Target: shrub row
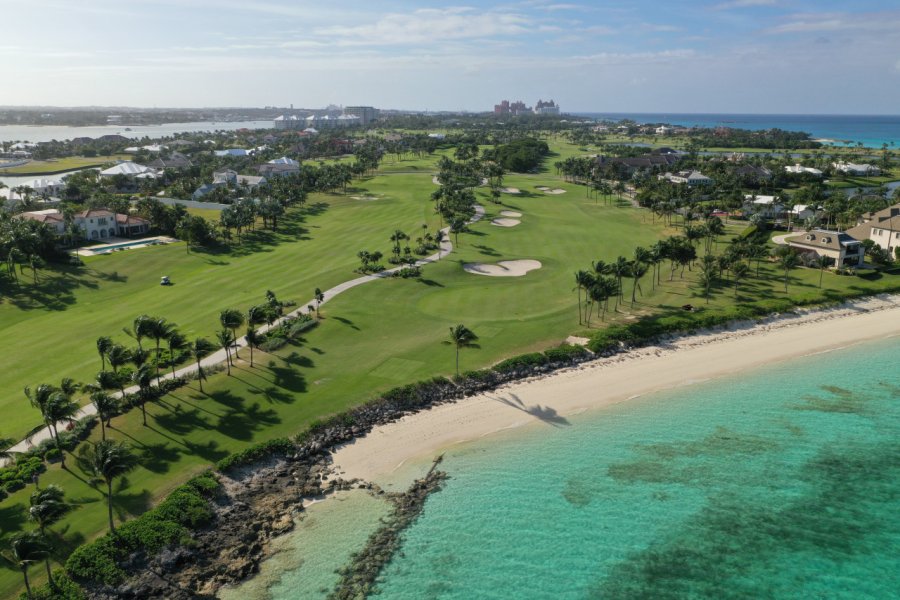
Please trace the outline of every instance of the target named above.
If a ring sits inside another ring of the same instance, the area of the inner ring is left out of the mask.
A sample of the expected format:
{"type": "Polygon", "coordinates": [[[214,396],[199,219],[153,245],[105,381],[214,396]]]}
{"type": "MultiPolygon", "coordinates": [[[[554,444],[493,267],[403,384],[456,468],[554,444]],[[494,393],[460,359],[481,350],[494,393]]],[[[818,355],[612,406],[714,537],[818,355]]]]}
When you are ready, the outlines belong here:
{"type": "Polygon", "coordinates": [[[94,542],[80,546],[69,557],[65,566],[67,574],[75,581],[82,584],[88,583],[114,585],[122,581],[127,575],[120,565],[132,552],[145,551],[151,554],[170,544],[189,541],[188,531],[210,523],[213,513],[207,500],[214,495],[219,486],[214,474],[207,472],[178,487],[156,507],[137,518],[122,525],[113,533],[109,533],[94,542]]]}
{"type": "Polygon", "coordinates": [[[285,438],[277,438],[252,445],[245,449],[237,453],[232,454],[217,462],[216,465],[217,470],[224,473],[233,468],[253,462],[267,456],[276,455],[287,455],[293,452],[295,448],[292,442],[285,438]]]}

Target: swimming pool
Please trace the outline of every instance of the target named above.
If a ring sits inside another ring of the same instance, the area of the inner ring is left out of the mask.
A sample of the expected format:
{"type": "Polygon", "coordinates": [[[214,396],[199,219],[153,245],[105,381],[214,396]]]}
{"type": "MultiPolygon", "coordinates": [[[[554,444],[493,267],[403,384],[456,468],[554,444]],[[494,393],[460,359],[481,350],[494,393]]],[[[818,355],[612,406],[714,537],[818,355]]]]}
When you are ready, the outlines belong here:
{"type": "Polygon", "coordinates": [[[162,241],[157,238],[150,238],[152,239],[147,239],[102,246],[100,247],[88,248],[92,253],[97,254],[103,253],[114,250],[138,246],[144,246],[152,244],[162,243],[162,241]]]}

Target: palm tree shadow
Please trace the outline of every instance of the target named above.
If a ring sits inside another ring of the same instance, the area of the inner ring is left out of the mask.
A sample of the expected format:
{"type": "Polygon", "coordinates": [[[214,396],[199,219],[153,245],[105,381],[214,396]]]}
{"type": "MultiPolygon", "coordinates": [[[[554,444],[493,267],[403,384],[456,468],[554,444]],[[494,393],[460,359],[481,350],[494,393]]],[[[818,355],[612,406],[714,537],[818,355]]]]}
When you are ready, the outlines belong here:
{"type": "Polygon", "coordinates": [[[538,404],[526,406],[520,398],[515,394],[509,393],[509,398],[501,397],[490,398],[508,406],[526,413],[549,425],[556,427],[572,425],[567,419],[559,415],[556,410],[551,407],[538,404]]]}

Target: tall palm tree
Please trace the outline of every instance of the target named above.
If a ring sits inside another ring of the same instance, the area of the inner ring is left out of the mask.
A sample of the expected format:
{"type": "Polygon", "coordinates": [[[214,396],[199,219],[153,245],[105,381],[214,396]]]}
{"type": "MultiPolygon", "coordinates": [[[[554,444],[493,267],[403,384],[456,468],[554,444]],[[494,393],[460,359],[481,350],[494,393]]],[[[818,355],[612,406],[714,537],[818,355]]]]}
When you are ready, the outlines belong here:
{"type": "Polygon", "coordinates": [[[100,390],[95,390],[90,395],[90,399],[97,412],[101,426],[101,436],[104,441],[106,438],[106,427],[111,425],[110,422],[112,417],[118,409],[119,404],[115,398],[104,391],[100,390]]]}
{"type": "Polygon", "coordinates": [[[45,424],[49,429],[50,425],[47,414],[47,407],[51,397],[56,390],[52,385],[46,384],[40,384],[32,391],[30,387],[25,387],[24,392],[32,407],[36,408],[40,411],[45,424]]]}
{"type": "Polygon", "coordinates": [[[138,393],[138,397],[142,413],[142,422],[143,426],[147,426],[146,411],[146,404],[153,378],[153,373],[148,365],[142,365],[131,373],[131,380],[133,384],[137,385],[139,389],[138,393]]]}
{"type": "Polygon", "coordinates": [[[47,559],[50,552],[46,541],[38,534],[34,532],[17,534],[10,541],[9,550],[3,553],[3,557],[15,568],[19,569],[23,576],[28,599],[33,597],[28,576],[28,568],[33,564],[47,559]]]}
{"type": "MultiPolygon", "coordinates": [[[[220,312],[220,322],[223,328],[230,329],[232,334],[232,343],[237,342],[237,329],[241,327],[245,321],[243,313],[236,309],[225,309],[220,312]]],[[[234,353],[236,359],[238,356],[238,351],[236,347],[234,353]]],[[[231,360],[229,354],[229,361],[231,360]]]]}
{"type": "Polygon", "coordinates": [[[173,326],[166,339],[169,352],[170,363],[173,379],[175,376],[176,358],[176,352],[187,349],[187,339],[179,332],[173,326]]]}
{"type": "Polygon", "coordinates": [[[106,336],[101,336],[96,340],[96,344],[97,350],[101,358],[102,364],[102,369],[100,370],[105,370],[106,356],[113,344],[112,339],[106,336]]]}
{"type": "Polygon", "coordinates": [[[830,257],[826,255],[821,255],[817,258],[816,263],[820,270],[819,288],[821,288],[823,284],[823,278],[825,270],[834,263],[834,260],[830,257]]]}
{"type": "Polygon", "coordinates": [[[149,332],[150,322],[154,319],[148,315],[144,314],[137,317],[133,320],[132,328],[123,328],[123,330],[126,334],[135,339],[138,345],[138,348],[142,350],[142,339],[149,336],[149,332]]]}
{"type": "Polygon", "coordinates": [[[778,263],[784,274],[784,279],[785,293],[788,294],[788,284],[790,271],[797,267],[800,262],[797,252],[793,248],[786,247],[779,252],[778,257],[778,263]]]}
{"type": "Polygon", "coordinates": [[[221,348],[225,350],[226,354],[226,361],[227,373],[230,377],[230,370],[232,363],[230,352],[231,347],[234,342],[233,334],[230,329],[224,328],[216,333],[216,338],[221,348]]]}
{"type": "Polygon", "coordinates": [[[191,355],[195,360],[197,365],[198,381],[201,394],[203,391],[203,380],[205,377],[202,368],[201,360],[213,350],[213,344],[204,338],[197,338],[187,347],[191,355]]]}
{"type": "Polygon", "coordinates": [[[320,305],[325,299],[325,295],[320,288],[315,288],[315,303],[316,317],[319,318],[319,309],[320,305]]]}
{"type": "Polygon", "coordinates": [[[584,320],[583,311],[583,306],[581,298],[582,290],[588,290],[594,281],[594,276],[586,270],[580,270],[575,273],[575,278],[576,288],[578,292],[578,301],[579,325],[583,324],[584,320]]]}
{"type": "Polygon", "coordinates": [[[618,291],[615,304],[615,311],[617,309],[620,299],[623,299],[623,290],[622,281],[624,277],[628,275],[630,264],[628,260],[623,256],[619,256],[611,265],[611,273],[615,276],[618,291]]]}
{"type": "Polygon", "coordinates": [[[72,422],[79,411],[79,406],[64,392],[57,390],[51,396],[46,406],[46,417],[50,424],[51,432],[55,440],[57,448],[60,454],[62,468],[66,469],[65,458],[65,453],[63,449],[57,427],[59,422],[72,422]]]}
{"type": "Polygon", "coordinates": [[[58,521],[71,510],[72,506],[66,502],[64,490],[56,484],[50,484],[44,488],[34,491],[30,497],[29,519],[37,525],[41,534],[46,536],[46,528],[58,521]]]}
{"type": "Polygon", "coordinates": [[[477,335],[469,329],[464,324],[459,324],[454,327],[449,327],[450,335],[450,339],[444,343],[454,345],[456,350],[456,375],[459,376],[459,355],[460,349],[470,347],[479,347],[476,343],[478,339],[477,335]]]}
{"type": "Polygon", "coordinates": [[[631,300],[631,306],[633,307],[636,301],[636,291],[640,291],[641,295],[643,294],[640,284],[640,279],[646,274],[649,269],[648,265],[644,262],[637,261],[633,261],[630,266],[629,271],[630,276],[633,278],[633,284],[631,300]]]}
{"type": "Polygon", "coordinates": [[[112,485],[115,479],[124,475],[135,469],[139,461],[126,443],[109,440],[83,444],[79,450],[78,462],[83,471],[97,481],[103,481],[107,487],[107,494],[108,514],[110,531],[115,532],[113,513],[113,492],[112,485]]]}
{"type": "Polygon", "coordinates": [[[162,340],[167,339],[175,330],[174,325],[169,323],[163,318],[151,318],[147,324],[147,335],[155,340],[156,373],[157,385],[160,385],[160,348],[162,340]]]}
{"type": "Polygon", "coordinates": [[[260,335],[254,326],[250,325],[246,330],[245,339],[250,350],[250,367],[254,367],[254,348],[258,346],[265,338],[261,335],[260,335]]]}
{"type": "Polygon", "coordinates": [[[749,268],[744,262],[737,262],[732,266],[731,270],[734,281],[734,296],[737,297],[738,291],[739,282],[748,276],[749,272],[749,268]]]}

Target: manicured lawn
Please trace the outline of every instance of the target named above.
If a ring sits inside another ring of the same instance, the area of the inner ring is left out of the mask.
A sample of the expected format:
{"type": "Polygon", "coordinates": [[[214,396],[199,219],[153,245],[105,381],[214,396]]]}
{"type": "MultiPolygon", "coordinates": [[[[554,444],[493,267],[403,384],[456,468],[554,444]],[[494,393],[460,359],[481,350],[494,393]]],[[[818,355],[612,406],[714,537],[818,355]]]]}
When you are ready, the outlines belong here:
{"type": "MultiPolygon", "coordinates": [[[[124,517],[140,514],[179,483],[219,459],[254,442],[298,432],[315,419],[362,402],[391,387],[438,374],[453,374],[454,350],[443,342],[450,326],[462,322],[480,336],[480,348],[461,351],[462,370],[485,367],[505,357],[554,345],[585,328],[578,325],[573,273],[597,260],[609,261],[670,233],[648,212],[585,198],[584,188],[561,182],[552,172],[535,175],[507,175],[503,185],[521,188],[522,196],[503,195],[504,206],[491,205],[485,188],[477,192],[488,214],[460,238],[454,255],[425,269],[422,280],[379,280],[353,289],[324,305],[322,325],[274,355],[256,352],[257,368],[241,363],[232,376],[213,375],[202,394],[194,383],[149,406],[150,427],[141,427],[139,410],[115,419],[111,437],[128,440],[145,459],[117,493],[117,511],[124,517]],[[541,260],[542,268],[520,278],[492,278],[465,273],[461,264],[525,258],[541,260]],[[524,214],[518,227],[496,228],[489,220],[501,210],[515,210],[524,214]],[[541,185],[568,190],[564,195],[546,195],[535,189],[541,185]]],[[[310,201],[318,207],[309,214],[294,212],[277,235],[252,234],[244,247],[220,254],[187,254],[182,244],[131,251],[89,260],[84,270],[47,278],[39,294],[29,293],[27,283],[16,297],[0,305],[0,329],[7,340],[19,340],[0,349],[5,376],[0,406],[8,417],[2,433],[9,437],[39,421],[21,394],[21,387],[70,376],[88,380],[100,367],[93,341],[105,333],[127,342],[120,329],[141,311],[167,317],[192,336],[213,334],[220,307],[246,307],[261,300],[267,288],[283,299],[306,301],[315,287],[325,288],[352,277],[358,249],[389,250],[388,235],[398,226],[416,237],[422,223],[436,224],[429,195],[435,189],[429,171],[420,175],[389,174],[360,182],[346,196],[316,196],[310,201]],[[174,287],[157,286],[160,273],[171,276],[174,287]],[[373,201],[351,199],[362,193],[380,198],[373,201]]],[[[54,529],[64,539],[63,551],[106,530],[104,496],[87,485],[77,470],[66,472],[54,465],[40,483],[60,483],[79,508],[54,529]]],[[[663,266],[663,283],[653,292],[649,273],[642,282],[644,296],[632,310],[629,302],[607,320],[630,320],[652,312],[675,310],[686,302],[705,307],[691,270],[669,282],[669,267],[663,266]]],[[[791,274],[792,297],[828,298],[839,290],[882,289],[898,282],[897,276],[869,280],[825,274],[825,290],[818,290],[818,271],[799,269],[791,274]]],[[[762,276],[743,282],[740,301],[784,296],[782,280],[773,265],[763,264],[762,276]]],[[[4,534],[21,529],[31,485],[0,504],[0,525],[4,534]]],[[[0,570],[0,596],[7,597],[20,588],[20,574],[0,570]]],[[[733,304],[732,289],[723,283],[715,290],[709,306],[733,304]]],[[[630,299],[632,282],[626,281],[625,296],[630,299]]]]}
{"type": "Polygon", "coordinates": [[[0,175],[12,175],[45,174],[63,172],[83,168],[95,167],[110,162],[118,160],[129,160],[129,155],[111,155],[113,156],[91,157],[72,157],[42,161],[36,160],[20,166],[7,169],[0,169],[0,175]]]}

